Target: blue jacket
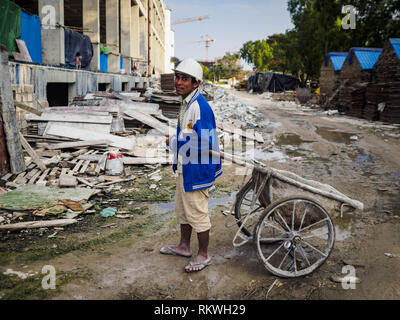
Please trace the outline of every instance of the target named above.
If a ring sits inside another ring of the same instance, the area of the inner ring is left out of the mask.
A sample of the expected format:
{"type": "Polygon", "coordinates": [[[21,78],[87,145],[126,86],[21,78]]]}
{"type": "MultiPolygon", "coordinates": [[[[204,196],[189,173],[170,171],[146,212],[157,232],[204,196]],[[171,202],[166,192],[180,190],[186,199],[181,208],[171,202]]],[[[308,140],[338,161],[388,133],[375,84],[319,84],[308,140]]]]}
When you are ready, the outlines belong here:
{"type": "Polygon", "coordinates": [[[178,152],[181,157],[184,186],[185,191],[188,192],[211,188],[217,178],[222,174],[221,158],[210,155],[210,149],[219,152],[219,143],[214,112],[202,94],[196,89],[187,105],[182,122],[182,128],[178,122],[177,133],[170,141],[171,148],[174,153],[173,171],[176,172],[178,160],[178,152]]]}

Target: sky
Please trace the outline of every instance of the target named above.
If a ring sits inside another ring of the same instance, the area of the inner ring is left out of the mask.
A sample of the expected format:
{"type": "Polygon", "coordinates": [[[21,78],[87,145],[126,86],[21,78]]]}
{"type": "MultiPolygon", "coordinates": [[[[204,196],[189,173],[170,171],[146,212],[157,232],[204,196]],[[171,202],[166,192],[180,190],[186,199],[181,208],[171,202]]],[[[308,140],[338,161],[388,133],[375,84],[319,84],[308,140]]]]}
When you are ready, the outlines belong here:
{"type": "Polygon", "coordinates": [[[209,55],[209,60],[224,56],[226,52],[234,52],[239,50],[246,41],[265,39],[270,35],[277,33],[283,33],[287,30],[293,28],[287,6],[287,0],[252,0],[248,1],[234,0],[163,0],[167,7],[171,9],[171,18],[172,22],[178,20],[196,17],[201,17],[209,15],[210,19],[174,25],[171,27],[175,32],[175,56],[181,60],[190,57],[200,60],[205,60],[206,56],[206,52],[205,43],[187,43],[196,41],[205,40],[207,35],[216,42],[210,44],[209,55]]]}

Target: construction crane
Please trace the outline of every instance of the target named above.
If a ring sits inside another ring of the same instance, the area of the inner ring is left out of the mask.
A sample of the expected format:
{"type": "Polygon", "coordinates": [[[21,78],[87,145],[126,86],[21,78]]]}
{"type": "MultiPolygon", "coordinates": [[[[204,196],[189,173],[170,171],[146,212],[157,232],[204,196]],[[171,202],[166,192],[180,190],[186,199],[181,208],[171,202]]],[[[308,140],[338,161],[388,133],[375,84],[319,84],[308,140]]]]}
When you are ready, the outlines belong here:
{"type": "Polygon", "coordinates": [[[191,42],[185,42],[186,44],[197,43],[205,43],[206,51],[206,60],[204,61],[208,62],[209,60],[209,52],[210,44],[215,42],[217,40],[213,39],[209,39],[209,37],[210,36],[206,35],[206,40],[195,41],[191,42]]]}
{"type": "Polygon", "coordinates": [[[207,15],[208,16],[201,17],[189,18],[176,21],[172,22],[171,25],[181,24],[195,21],[201,21],[207,19],[208,19],[211,17],[207,15]]]}

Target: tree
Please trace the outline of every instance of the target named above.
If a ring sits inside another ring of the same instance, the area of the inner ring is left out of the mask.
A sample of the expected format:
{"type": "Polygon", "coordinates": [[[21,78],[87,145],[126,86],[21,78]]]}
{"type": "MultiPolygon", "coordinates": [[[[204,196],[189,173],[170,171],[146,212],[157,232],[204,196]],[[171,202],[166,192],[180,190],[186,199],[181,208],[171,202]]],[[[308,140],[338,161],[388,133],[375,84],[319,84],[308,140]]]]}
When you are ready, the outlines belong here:
{"type": "Polygon", "coordinates": [[[325,54],[332,51],[348,52],[353,47],[375,47],[382,48],[389,37],[399,37],[400,23],[400,0],[287,0],[288,7],[294,27],[283,34],[275,34],[270,36],[265,40],[249,41],[244,43],[240,51],[240,56],[246,61],[254,66],[254,70],[263,72],[268,68],[276,71],[289,72],[298,77],[304,83],[311,79],[318,79],[320,70],[325,54]],[[356,29],[345,30],[342,26],[342,19],[346,16],[341,12],[344,5],[353,5],[356,9],[356,29]],[[267,46],[262,45],[265,42],[267,46]]]}
{"type": "Polygon", "coordinates": [[[261,72],[265,72],[268,68],[273,59],[273,50],[271,46],[264,40],[259,40],[255,41],[249,41],[245,43],[242,47],[239,52],[240,57],[250,64],[254,65],[254,70],[261,72]]]}
{"type": "Polygon", "coordinates": [[[210,80],[214,81],[215,79],[226,78],[231,78],[235,77],[238,78],[241,72],[242,66],[241,68],[239,55],[236,53],[232,53],[228,52],[221,58],[216,60],[215,65],[210,69],[204,66],[203,66],[203,72],[205,80],[210,80]]]}
{"type": "Polygon", "coordinates": [[[212,73],[209,69],[210,68],[208,68],[202,64],[200,64],[203,70],[203,78],[206,80],[214,80],[211,78],[212,76],[211,72],[212,73]]]}

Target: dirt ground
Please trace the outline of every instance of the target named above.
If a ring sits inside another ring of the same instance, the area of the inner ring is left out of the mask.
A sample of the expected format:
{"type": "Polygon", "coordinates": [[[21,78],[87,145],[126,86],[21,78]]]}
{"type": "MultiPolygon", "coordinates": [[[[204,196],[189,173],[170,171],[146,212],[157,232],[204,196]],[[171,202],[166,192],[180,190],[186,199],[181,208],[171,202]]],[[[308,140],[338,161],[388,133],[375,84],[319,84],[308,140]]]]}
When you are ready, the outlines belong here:
{"type": "MultiPolygon", "coordinates": [[[[261,114],[260,123],[264,128],[256,129],[264,134],[265,147],[275,140],[274,153],[266,151],[262,160],[272,167],[291,171],[306,178],[329,184],[351,198],[363,202],[366,209],[347,213],[341,218],[337,211],[332,213],[336,229],[336,243],[331,255],[324,265],[310,276],[294,279],[279,279],[268,272],[258,259],[252,242],[236,248],[231,244],[238,227],[231,227],[233,219],[222,214],[233,206],[234,196],[242,184],[243,176],[236,174],[237,165],[223,165],[224,175],[217,181],[216,188],[211,193],[210,209],[212,226],[209,251],[214,263],[200,273],[186,274],[183,267],[190,261],[185,258],[161,255],[158,250],[163,246],[177,243],[180,231],[173,213],[174,178],[169,167],[162,168],[162,180],[155,192],[149,190],[145,176],[95,200],[102,207],[119,198],[118,209],[131,211],[133,219],[101,218],[98,214],[85,217],[76,225],[67,227],[52,238],[48,238],[55,230],[50,230],[1,234],[0,259],[0,299],[172,299],[193,300],[197,299],[288,300],[303,300],[400,299],[400,127],[379,124],[344,116],[329,116],[321,114],[321,110],[274,102],[243,92],[235,92],[244,103],[257,107],[261,114]],[[345,290],[340,283],[333,282],[330,277],[341,273],[345,264],[353,265],[361,281],[355,288],[345,290]],[[57,274],[57,290],[42,290],[42,268],[46,265],[54,266],[57,274]],[[3,274],[8,269],[34,275],[25,279],[3,274]],[[269,157],[276,154],[283,156],[274,160],[269,157]],[[115,224],[107,229],[101,226],[115,224]]],[[[197,240],[193,234],[193,253],[197,248],[197,240]]]]}

